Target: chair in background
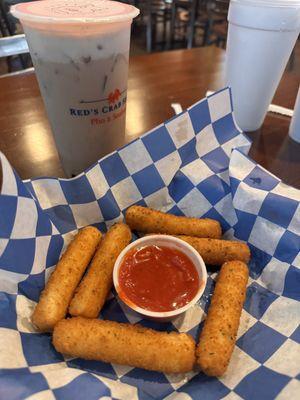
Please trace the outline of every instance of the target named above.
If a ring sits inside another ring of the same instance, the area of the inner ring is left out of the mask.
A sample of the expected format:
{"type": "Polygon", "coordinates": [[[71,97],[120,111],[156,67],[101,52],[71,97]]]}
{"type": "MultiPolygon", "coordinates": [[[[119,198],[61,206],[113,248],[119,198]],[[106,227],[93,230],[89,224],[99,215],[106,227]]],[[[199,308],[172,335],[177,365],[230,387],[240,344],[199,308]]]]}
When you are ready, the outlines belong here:
{"type": "MultiPolygon", "coordinates": [[[[177,42],[178,31],[181,36],[181,41],[182,47],[191,48],[195,46],[201,46],[213,44],[210,38],[216,26],[216,24],[221,22],[226,21],[227,11],[225,17],[223,13],[219,15],[219,6],[216,7],[216,1],[208,0],[173,0],[172,5],[172,12],[169,44],[168,48],[172,48],[177,42]]],[[[227,0],[227,4],[228,6],[229,0],[227,0]]]]}
{"type": "Polygon", "coordinates": [[[26,39],[24,34],[15,34],[17,30],[16,26],[17,24],[17,20],[9,14],[9,9],[11,5],[17,3],[19,0],[0,0],[0,30],[1,34],[0,41],[0,59],[2,59],[6,62],[7,66],[7,71],[11,72],[15,69],[25,69],[32,66],[31,60],[27,43],[26,39]]]}
{"type": "Polygon", "coordinates": [[[206,4],[208,19],[207,33],[206,36],[205,45],[215,44],[219,47],[220,46],[225,48],[226,44],[228,26],[227,17],[229,5],[229,0],[208,0],[206,4]]]}
{"type": "Polygon", "coordinates": [[[137,6],[141,12],[139,17],[134,20],[133,25],[133,35],[138,38],[142,30],[146,30],[146,46],[147,52],[159,50],[166,50],[174,48],[191,48],[195,46],[200,46],[212,44],[221,45],[226,42],[226,36],[227,24],[224,31],[222,23],[226,21],[229,0],[123,0],[123,1],[137,6]]]}
{"type": "Polygon", "coordinates": [[[146,27],[146,46],[147,52],[151,52],[156,49],[160,47],[163,51],[166,43],[167,31],[167,25],[170,20],[171,14],[171,4],[172,0],[136,0],[135,5],[141,10],[140,16],[141,24],[146,27]]]}
{"type": "Polygon", "coordinates": [[[2,21],[1,30],[2,37],[3,36],[10,36],[16,34],[17,29],[15,24],[19,21],[11,15],[9,11],[11,6],[21,2],[24,2],[28,0],[0,0],[0,21],[2,21]],[[2,28],[4,28],[4,32],[2,32],[2,28]]]}
{"type": "Polygon", "coordinates": [[[197,0],[194,7],[191,12],[189,34],[187,40],[187,47],[191,49],[194,45],[199,46],[203,46],[207,45],[210,25],[209,15],[207,11],[207,6],[208,0],[197,0]]]}
{"type": "Polygon", "coordinates": [[[196,16],[197,12],[198,0],[173,0],[171,6],[171,13],[170,30],[168,40],[168,49],[173,48],[178,44],[180,44],[185,47],[191,48],[193,44],[193,40],[195,29],[195,24],[196,16]]]}
{"type": "Polygon", "coordinates": [[[0,30],[1,36],[8,36],[13,34],[7,12],[6,6],[3,0],[0,0],[0,30]]]}
{"type": "Polygon", "coordinates": [[[11,57],[14,56],[18,56],[20,62],[23,69],[27,68],[32,64],[28,60],[28,56],[26,59],[23,55],[27,53],[29,57],[29,50],[27,42],[24,34],[19,34],[21,35],[16,35],[4,37],[0,38],[0,59],[5,58],[7,62],[8,72],[12,72],[12,68],[11,57]]]}

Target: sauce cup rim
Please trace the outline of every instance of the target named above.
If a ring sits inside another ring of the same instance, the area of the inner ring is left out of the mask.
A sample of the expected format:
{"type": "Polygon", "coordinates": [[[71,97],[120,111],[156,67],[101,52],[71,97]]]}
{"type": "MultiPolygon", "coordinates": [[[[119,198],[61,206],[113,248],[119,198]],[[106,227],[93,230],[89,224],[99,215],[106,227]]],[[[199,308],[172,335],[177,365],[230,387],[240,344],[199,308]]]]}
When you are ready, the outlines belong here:
{"type": "Polygon", "coordinates": [[[181,239],[169,235],[161,234],[154,234],[152,235],[147,235],[132,242],[124,248],[118,257],[114,265],[113,274],[113,280],[114,286],[119,297],[129,308],[140,314],[150,318],[159,319],[169,318],[177,316],[183,313],[196,304],[204,293],[207,281],[207,271],[206,266],[201,256],[191,245],[181,239]],[[124,257],[132,249],[150,245],[154,245],[156,240],[165,241],[164,245],[168,248],[168,244],[179,244],[181,248],[179,250],[183,252],[193,263],[198,274],[200,283],[199,288],[195,296],[185,306],[169,311],[164,312],[147,310],[135,304],[130,300],[120,291],[119,282],[119,270],[124,257]],[[198,264],[196,266],[195,259],[198,264]]]}

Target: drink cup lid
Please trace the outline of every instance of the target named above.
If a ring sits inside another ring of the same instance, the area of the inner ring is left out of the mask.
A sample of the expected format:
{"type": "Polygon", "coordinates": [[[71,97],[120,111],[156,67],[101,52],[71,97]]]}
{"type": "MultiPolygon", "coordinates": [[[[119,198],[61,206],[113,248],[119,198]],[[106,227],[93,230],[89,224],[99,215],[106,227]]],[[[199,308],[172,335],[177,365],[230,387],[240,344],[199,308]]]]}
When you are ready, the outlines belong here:
{"type": "Polygon", "coordinates": [[[247,5],[257,6],[270,7],[276,7],[274,8],[282,7],[286,7],[290,8],[297,7],[297,9],[300,5],[300,0],[231,0],[232,3],[239,3],[247,5]]]}
{"type": "Polygon", "coordinates": [[[135,7],[131,5],[122,3],[116,1],[102,0],[45,0],[41,1],[35,1],[24,3],[20,3],[11,7],[11,12],[14,16],[22,21],[45,23],[60,23],[64,24],[73,23],[81,24],[96,23],[109,23],[129,21],[131,20],[139,14],[139,10],[135,7]]]}

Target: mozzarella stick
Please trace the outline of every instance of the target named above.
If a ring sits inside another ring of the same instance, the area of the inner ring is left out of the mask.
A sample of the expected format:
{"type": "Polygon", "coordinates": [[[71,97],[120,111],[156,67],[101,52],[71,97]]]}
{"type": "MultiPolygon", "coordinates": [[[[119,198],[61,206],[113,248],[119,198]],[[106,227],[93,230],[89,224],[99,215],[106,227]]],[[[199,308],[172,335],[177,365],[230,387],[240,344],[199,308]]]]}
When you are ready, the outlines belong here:
{"type": "Polygon", "coordinates": [[[207,238],[199,238],[188,236],[181,235],[176,236],[188,243],[201,255],[203,259],[206,264],[217,265],[221,265],[228,261],[238,260],[243,262],[248,263],[250,258],[250,250],[248,246],[244,243],[236,241],[223,240],[207,238]]]}
{"type": "Polygon", "coordinates": [[[167,373],[182,373],[192,370],[195,360],[195,343],[193,339],[190,335],[184,333],[170,332],[172,333],[161,332],[135,325],[95,319],[87,319],[80,317],[77,317],[61,321],[55,326],[53,337],[53,343],[56,350],[69,356],[137,367],[155,371],[159,371],[167,373]]]}
{"type": "Polygon", "coordinates": [[[240,261],[231,261],[225,263],[221,268],[206,319],[200,337],[196,352],[197,363],[205,374],[212,376],[220,376],[224,374],[229,363],[235,344],[239,323],[241,313],[246,294],[246,287],[249,273],[247,265],[240,261]]]}
{"type": "Polygon", "coordinates": [[[103,306],[113,283],[113,270],[114,264],[118,256],[121,252],[131,241],[131,232],[128,226],[122,223],[118,223],[111,227],[101,242],[99,247],[97,250],[89,268],[81,283],[76,291],[75,295],[70,304],[69,313],[73,316],[82,316],[88,318],[96,318],[103,306]]]}
{"type": "Polygon", "coordinates": [[[220,238],[222,234],[220,225],[218,221],[210,219],[202,219],[171,215],[172,214],[166,214],[162,212],[140,206],[132,206],[127,209],[125,219],[126,217],[126,222],[132,230],[148,233],[158,233],[174,235],[186,235],[200,237],[220,238]]]}
{"type": "Polygon", "coordinates": [[[68,307],[76,288],[80,281],[86,269],[96,250],[101,238],[101,234],[99,230],[91,226],[81,229],[69,245],[59,261],[54,271],[51,275],[42,293],[32,316],[32,321],[37,328],[41,331],[52,331],[54,326],[57,322],[65,317],[68,307]]]}

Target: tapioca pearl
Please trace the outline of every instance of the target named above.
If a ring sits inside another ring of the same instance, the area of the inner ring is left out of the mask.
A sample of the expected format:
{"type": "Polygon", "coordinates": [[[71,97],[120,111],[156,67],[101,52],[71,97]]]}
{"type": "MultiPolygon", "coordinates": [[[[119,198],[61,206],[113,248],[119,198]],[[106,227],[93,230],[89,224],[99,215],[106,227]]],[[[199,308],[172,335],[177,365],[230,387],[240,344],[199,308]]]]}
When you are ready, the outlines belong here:
{"type": "Polygon", "coordinates": [[[91,56],[83,56],[82,58],[81,56],[81,61],[86,64],[90,63],[92,59],[91,56]]]}
{"type": "Polygon", "coordinates": [[[78,64],[72,59],[70,59],[70,64],[78,71],[80,71],[80,68],[78,64]]]}

